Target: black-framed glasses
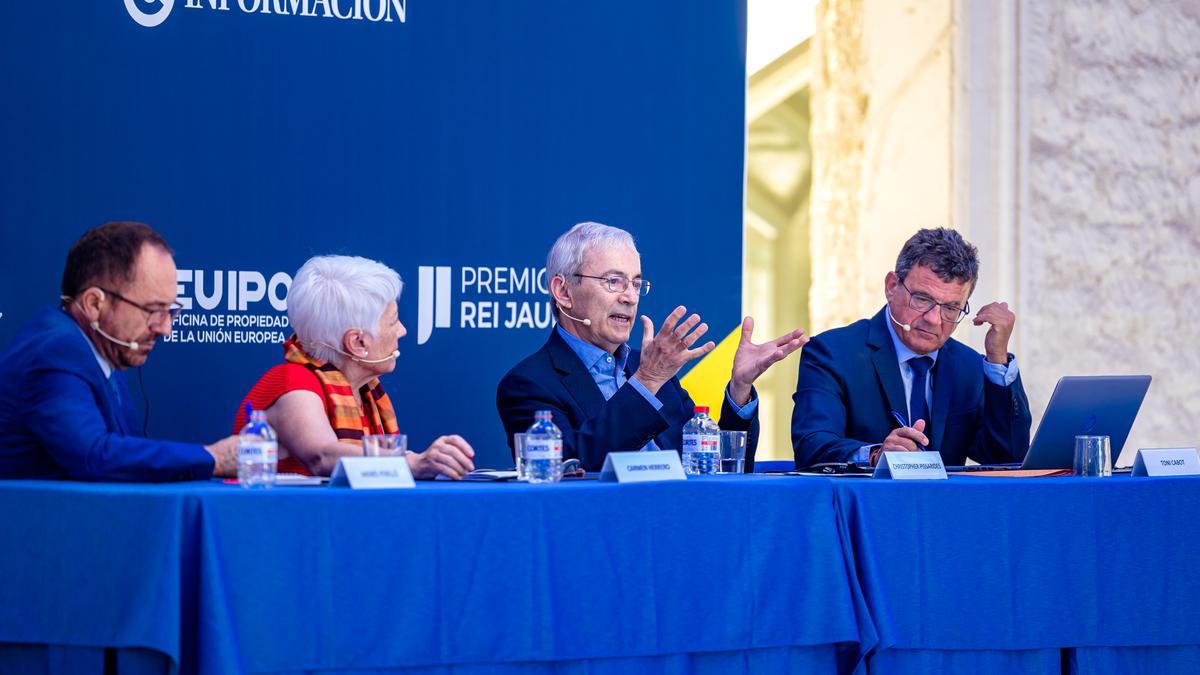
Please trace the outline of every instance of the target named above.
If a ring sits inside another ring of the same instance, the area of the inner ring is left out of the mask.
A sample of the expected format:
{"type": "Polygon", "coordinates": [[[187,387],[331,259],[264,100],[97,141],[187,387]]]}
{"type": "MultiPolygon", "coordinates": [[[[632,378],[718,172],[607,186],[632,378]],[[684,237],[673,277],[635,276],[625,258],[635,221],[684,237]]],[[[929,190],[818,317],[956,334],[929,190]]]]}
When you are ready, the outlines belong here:
{"type": "Polygon", "coordinates": [[[651,282],[641,279],[635,279],[631,280],[621,275],[601,276],[596,276],[575,273],[573,276],[600,280],[605,282],[606,287],[610,292],[617,293],[624,292],[631,284],[636,293],[641,296],[646,296],[650,292],[651,282]]]}
{"type": "Polygon", "coordinates": [[[933,298],[923,293],[915,293],[908,289],[903,280],[900,280],[900,284],[909,296],[908,303],[909,308],[924,315],[935,307],[939,308],[941,317],[944,321],[954,324],[959,323],[970,311],[969,302],[963,307],[950,303],[939,303],[933,298]]]}
{"type": "Polygon", "coordinates": [[[165,308],[148,307],[131,300],[114,291],[101,287],[96,287],[104,292],[138,309],[147,314],[149,324],[159,323],[165,318],[169,317],[172,322],[176,319],[183,310],[183,306],[177,302],[173,302],[165,308]]]}

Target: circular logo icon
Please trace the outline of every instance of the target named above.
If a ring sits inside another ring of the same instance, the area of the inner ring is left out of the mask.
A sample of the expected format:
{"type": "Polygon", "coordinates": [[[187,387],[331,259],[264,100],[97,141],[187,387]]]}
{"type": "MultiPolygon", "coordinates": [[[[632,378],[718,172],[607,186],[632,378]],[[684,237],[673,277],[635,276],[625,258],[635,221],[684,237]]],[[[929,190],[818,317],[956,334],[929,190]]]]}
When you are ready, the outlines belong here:
{"type": "Polygon", "coordinates": [[[125,7],[133,20],[141,26],[149,28],[156,27],[166,20],[172,9],[175,0],[124,0],[125,7]],[[143,11],[142,6],[160,4],[161,6],[157,11],[150,13],[143,11]]]}

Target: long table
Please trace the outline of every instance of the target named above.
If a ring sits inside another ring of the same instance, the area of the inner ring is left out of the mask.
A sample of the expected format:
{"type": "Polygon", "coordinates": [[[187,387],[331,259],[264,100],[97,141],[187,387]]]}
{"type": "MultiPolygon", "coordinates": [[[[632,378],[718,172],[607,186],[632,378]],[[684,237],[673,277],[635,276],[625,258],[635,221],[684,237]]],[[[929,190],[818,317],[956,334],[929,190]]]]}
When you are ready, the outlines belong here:
{"type": "MultiPolygon", "coordinates": [[[[835,512],[833,484],[751,477],[623,486],[586,481],[547,485],[425,483],[412,490],[362,492],[327,488],[280,488],[257,492],[215,483],[137,486],[42,482],[0,483],[0,537],[10,553],[0,558],[0,642],[84,648],[75,658],[100,658],[103,646],[127,648],[128,670],[178,665],[181,672],[211,673],[364,670],[419,673],[564,672],[829,672],[856,660],[859,646],[873,644],[863,599],[856,596],[835,512]]],[[[14,650],[12,658],[55,658],[64,650],[14,650]]]]}
{"type": "Polygon", "coordinates": [[[769,476],[716,476],[675,483],[620,485],[581,481],[550,485],[423,483],[413,490],[357,491],[327,488],[280,488],[253,492],[215,482],[165,485],[111,485],[31,481],[0,482],[0,663],[43,672],[183,672],[619,673],[954,672],[1200,672],[1200,540],[1192,533],[1200,511],[1200,479],[1011,479],[957,476],[941,483],[769,476]]]}

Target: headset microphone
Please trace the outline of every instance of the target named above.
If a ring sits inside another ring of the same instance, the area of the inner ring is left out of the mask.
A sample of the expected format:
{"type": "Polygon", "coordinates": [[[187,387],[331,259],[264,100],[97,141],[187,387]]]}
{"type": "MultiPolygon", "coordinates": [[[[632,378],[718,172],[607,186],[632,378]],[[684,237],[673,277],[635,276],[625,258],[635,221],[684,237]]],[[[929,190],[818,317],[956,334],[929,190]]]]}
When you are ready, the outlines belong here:
{"type": "Polygon", "coordinates": [[[364,364],[374,364],[381,363],[398,358],[401,352],[397,349],[385,357],[373,360],[360,358],[353,355],[326,343],[316,343],[320,346],[323,346],[351,359],[353,361],[364,364]]]}
{"type": "Polygon", "coordinates": [[[560,307],[559,309],[560,313],[569,318],[575,321],[580,323],[585,326],[590,326],[592,323],[590,319],[580,319],[573,316],[569,314],[564,310],[560,307]]]}
{"type": "Polygon", "coordinates": [[[901,323],[892,317],[889,309],[888,316],[895,324],[903,329],[906,333],[911,331],[911,325],[906,323],[901,323]]]}
{"type": "Polygon", "coordinates": [[[395,359],[400,355],[400,350],[396,349],[391,354],[379,359],[369,360],[347,355],[355,362],[366,364],[373,364],[380,363],[395,359]]]}
{"type": "MultiPolygon", "coordinates": [[[[133,351],[139,351],[141,347],[136,341],[127,341],[119,339],[110,335],[100,328],[98,321],[92,321],[89,326],[97,333],[111,342],[129,349],[133,351]]],[[[70,296],[64,295],[60,297],[65,302],[70,300],[70,296]]],[[[104,293],[101,289],[100,294],[102,300],[104,297],[104,293]]],[[[82,312],[82,305],[75,304],[82,312]]]]}
{"type": "Polygon", "coordinates": [[[127,348],[133,351],[139,351],[140,347],[138,343],[134,341],[125,341],[111,336],[100,328],[98,321],[93,321],[89,324],[93,330],[111,342],[127,348]]]}

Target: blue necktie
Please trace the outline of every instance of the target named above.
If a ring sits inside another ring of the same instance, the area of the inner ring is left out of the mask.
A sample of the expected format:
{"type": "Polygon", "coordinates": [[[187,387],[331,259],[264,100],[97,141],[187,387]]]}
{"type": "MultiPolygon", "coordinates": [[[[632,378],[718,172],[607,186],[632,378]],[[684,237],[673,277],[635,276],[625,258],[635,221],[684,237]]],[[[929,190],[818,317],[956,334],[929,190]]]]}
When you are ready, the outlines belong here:
{"type": "Polygon", "coordinates": [[[108,383],[112,392],[117,405],[118,411],[122,410],[122,398],[120,390],[120,386],[116,375],[116,371],[113,371],[108,378],[108,383]]]}
{"type": "Polygon", "coordinates": [[[113,416],[118,426],[118,430],[124,435],[127,431],[127,422],[123,405],[123,397],[121,393],[121,387],[115,369],[110,375],[108,379],[108,384],[112,392],[115,408],[113,412],[113,416]]]}
{"type": "Polygon", "coordinates": [[[930,438],[930,427],[929,410],[926,395],[926,383],[928,373],[934,362],[928,356],[912,357],[908,362],[913,372],[913,380],[909,406],[910,415],[909,420],[910,424],[915,424],[918,419],[925,419],[925,429],[923,433],[930,438]]]}

